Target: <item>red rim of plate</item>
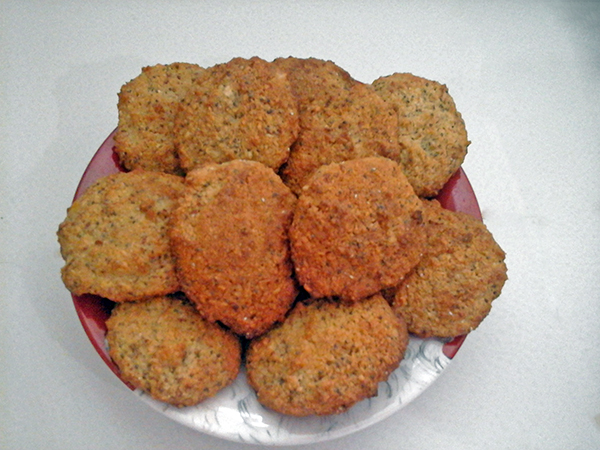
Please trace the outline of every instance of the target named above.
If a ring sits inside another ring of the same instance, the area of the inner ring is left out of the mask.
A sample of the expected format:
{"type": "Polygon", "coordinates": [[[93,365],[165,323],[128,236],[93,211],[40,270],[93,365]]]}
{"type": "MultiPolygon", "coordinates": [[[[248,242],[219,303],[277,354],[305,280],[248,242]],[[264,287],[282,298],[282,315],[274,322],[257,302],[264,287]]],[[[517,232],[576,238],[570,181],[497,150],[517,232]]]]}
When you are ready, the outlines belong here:
{"type": "MultiPolygon", "coordinates": [[[[106,321],[109,317],[114,303],[107,299],[92,295],[84,295],[80,296],[72,295],[75,308],[80,321],[90,341],[97,352],[106,364],[130,389],[134,390],[133,386],[122,379],[118,368],[109,355],[105,344],[106,326],[106,321]]],[[[463,169],[459,168],[436,197],[443,207],[455,211],[461,211],[481,220],[482,218],[477,200],[471,185],[463,169]]],[[[98,179],[104,176],[124,171],[119,163],[117,155],[113,152],[115,129],[106,139],[95,154],[88,165],[79,183],[73,200],[77,199],[86,189],[98,179]]],[[[452,360],[465,340],[466,334],[455,338],[444,344],[442,350],[445,356],[452,360]]]]}

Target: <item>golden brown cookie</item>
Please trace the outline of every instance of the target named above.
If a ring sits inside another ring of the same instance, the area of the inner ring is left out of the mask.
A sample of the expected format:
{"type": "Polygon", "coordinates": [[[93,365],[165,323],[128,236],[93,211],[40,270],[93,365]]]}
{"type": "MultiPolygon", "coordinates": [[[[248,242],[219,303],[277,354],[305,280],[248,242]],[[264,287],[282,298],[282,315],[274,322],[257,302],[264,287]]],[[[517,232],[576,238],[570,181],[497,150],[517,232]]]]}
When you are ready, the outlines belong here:
{"type": "Polygon", "coordinates": [[[191,305],[184,300],[173,297],[157,297],[145,301],[117,304],[106,322],[109,354],[118,367],[123,380],[146,392],[154,398],[179,407],[194,405],[212,396],[231,383],[237,376],[241,363],[241,345],[237,337],[219,325],[204,320],[191,305]]]}
{"type": "Polygon", "coordinates": [[[174,117],[181,99],[196,79],[203,75],[204,69],[195,64],[181,63],[174,63],[166,65],[159,64],[142,68],[141,74],[121,87],[118,104],[119,120],[117,131],[114,138],[115,144],[114,150],[117,154],[122,165],[129,170],[138,168],[175,174],[181,173],[174,145],[173,125],[174,117]]]}
{"type": "Polygon", "coordinates": [[[298,303],[283,323],[256,340],[251,341],[246,360],[248,384],[256,391],[259,402],[277,412],[295,416],[322,415],[341,413],[363,399],[377,395],[378,383],[387,379],[390,373],[398,367],[408,343],[408,335],[405,323],[396,317],[388,304],[379,294],[351,305],[331,300],[316,300],[308,304],[298,303]]]}
{"type": "Polygon", "coordinates": [[[235,160],[224,164],[205,166],[190,172],[186,178],[186,189],[178,207],[174,212],[170,234],[183,290],[196,305],[201,314],[210,321],[220,321],[237,333],[249,337],[257,336],[282,319],[290,307],[297,293],[292,273],[288,233],[296,198],[271,169],[255,161],[235,160]]]}
{"type": "Polygon", "coordinates": [[[504,261],[505,255],[483,223],[466,214],[443,209],[437,201],[424,202],[424,216],[427,241],[423,258],[413,271],[401,283],[392,302],[393,309],[406,320],[410,332],[421,337],[452,337],[465,334],[476,328],[489,312],[493,300],[498,297],[507,278],[507,270],[504,261]]]}
{"type": "Polygon", "coordinates": [[[298,138],[292,146],[289,159],[281,170],[281,177],[297,196],[312,173],[319,167],[326,164],[364,157],[386,154],[394,154],[398,152],[397,136],[397,118],[392,107],[380,98],[371,86],[359,82],[351,78],[349,74],[331,62],[311,58],[307,59],[288,58],[276,61],[288,74],[292,88],[299,103],[300,127],[298,138]]]}
{"type": "Polygon", "coordinates": [[[316,169],[323,165],[355,159],[397,152],[396,133],[397,121],[392,109],[379,98],[369,86],[357,83],[350,88],[342,91],[325,105],[313,103],[304,110],[300,117],[301,129],[297,140],[292,147],[289,158],[281,173],[282,179],[298,196],[302,187],[316,169]]]}
{"type": "Polygon", "coordinates": [[[207,70],[207,75],[193,85],[184,98],[175,120],[176,145],[181,164],[186,172],[208,163],[221,163],[236,159],[256,160],[276,171],[289,157],[289,148],[296,138],[298,131],[298,120],[297,107],[285,74],[274,65],[257,57],[249,59],[235,58],[227,63],[215,65],[207,70]]]}
{"type": "Polygon", "coordinates": [[[395,110],[398,120],[397,130],[398,150],[384,154],[400,163],[415,191],[421,197],[434,197],[462,163],[466,155],[469,143],[464,122],[446,86],[437,82],[405,73],[397,73],[376,79],[372,84],[377,93],[395,110]]]}
{"type": "Polygon", "coordinates": [[[177,199],[184,189],[181,177],[163,173],[136,170],[128,173],[119,173],[101,178],[84,192],[68,210],[66,219],[59,226],[58,237],[65,264],[62,270],[62,278],[67,288],[76,295],[94,294],[119,302],[172,293],[180,289],[167,233],[167,222],[177,199]]]}
{"type": "Polygon", "coordinates": [[[355,301],[397,284],[418,262],[423,251],[424,235],[421,225],[421,203],[397,163],[383,157],[371,157],[326,165],[318,169],[303,189],[298,201],[290,231],[290,238],[295,271],[298,280],[313,297],[338,296],[345,300],[355,301]]]}

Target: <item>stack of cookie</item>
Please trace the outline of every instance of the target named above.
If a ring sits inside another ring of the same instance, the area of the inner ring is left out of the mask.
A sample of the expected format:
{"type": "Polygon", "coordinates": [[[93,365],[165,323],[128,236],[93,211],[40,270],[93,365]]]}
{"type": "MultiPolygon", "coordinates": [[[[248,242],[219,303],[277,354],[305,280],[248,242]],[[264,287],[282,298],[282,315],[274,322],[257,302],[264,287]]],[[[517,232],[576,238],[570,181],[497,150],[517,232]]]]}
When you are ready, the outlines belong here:
{"type": "Polygon", "coordinates": [[[284,414],[299,416],[339,413],[377,392],[377,387],[401,362],[410,336],[448,338],[469,333],[485,318],[507,279],[503,252],[484,225],[468,215],[445,210],[433,199],[463,162],[469,144],[463,120],[444,85],[409,74],[394,74],[364,85],[334,63],[316,59],[282,58],[269,62],[256,58],[239,58],[208,68],[182,63],[145,67],[140,75],[124,85],[119,95],[119,121],[114,147],[124,171],[100,179],[75,201],[57,232],[65,265],[61,273],[66,286],[74,295],[94,294],[117,302],[107,323],[109,352],[125,381],[176,407],[198,404],[232,382],[245,363],[248,381],[262,404],[284,414]]]}

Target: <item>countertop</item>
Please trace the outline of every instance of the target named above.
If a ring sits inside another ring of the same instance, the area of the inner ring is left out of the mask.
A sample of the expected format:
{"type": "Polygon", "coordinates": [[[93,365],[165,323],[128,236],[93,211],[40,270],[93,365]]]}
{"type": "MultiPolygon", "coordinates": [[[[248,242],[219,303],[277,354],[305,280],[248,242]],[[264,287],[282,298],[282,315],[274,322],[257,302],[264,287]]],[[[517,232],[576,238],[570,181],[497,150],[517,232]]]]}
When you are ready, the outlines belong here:
{"type": "Polygon", "coordinates": [[[472,332],[441,376],[411,403],[377,423],[347,436],[295,448],[334,449],[600,449],[600,62],[600,2],[317,1],[85,1],[4,1],[0,3],[0,245],[0,449],[208,449],[259,448],[196,431],[172,420],[141,401],[105,365],[88,340],[59,274],[63,263],[55,234],[93,153],[117,125],[117,92],[146,65],[184,61],[208,67],[237,57],[311,56],[334,61],[364,83],[395,72],[408,72],[445,83],[464,118],[471,144],[463,166],[475,191],[485,223],[506,253],[509,279],[486,320],[472,332]]]}

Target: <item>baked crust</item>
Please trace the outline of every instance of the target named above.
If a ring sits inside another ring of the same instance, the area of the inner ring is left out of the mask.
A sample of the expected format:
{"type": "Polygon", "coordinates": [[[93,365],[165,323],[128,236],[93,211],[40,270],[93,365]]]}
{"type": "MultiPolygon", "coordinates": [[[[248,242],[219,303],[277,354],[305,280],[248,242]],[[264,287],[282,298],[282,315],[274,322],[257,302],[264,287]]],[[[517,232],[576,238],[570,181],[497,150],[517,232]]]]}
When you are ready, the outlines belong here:
{"type": "Polygon", "coordinates": [[[235,58],[226,63],[216,65],[206,70],[206,75],[197,81],[187,93],[180,104],[175,120],[175,132],[176,146],[181,165],[186,172],[209,163],[221,163],[236,159],[254,160],[276,170],[288,159],[290,147],[298,135],[298,121],[297,106],[290,89],[286,74],[274,65],[257,57],[248,59],[235,58]]]}
{"type": "Polygon", "coordinates": [[[398,147],[383,155],[400,163],[415,192],[422,197],[434,197],[461,165],[466,155],[469,143],[464,122],[446,86],[437,82],[407,73],[397,73],[376,79],[372,84],[375,90],[394,110],[397,116],[397,133],[398,147]]]}
{"type": "Polygon", "coordinates": [[[172,293],[180,289],[175,270],[175,264],[167,233],[167,225],[172,211],[179,196],[183,191],[183,180],[177,176],[163,173],[136,170],[128,173],[121,172],[101,178],[84,192],[67,211],[67,216],[59,227],[58,238],[65,263],[62,272],[63,283],[75,295],[92,294],[101,296],[117,302],[139,300],[148,297],[172,293]]]}
{"type": "Polygon", "coordinates": [[[241,346],[238,338],[221,326],[202,319],[193,306],[180,298],[172,297],[156,297],[145,301],[117,304],[106,323],[109,354],[118,367],[123,380],[148,393],[154,398],[178,407],[191,406],[213,396],[219,391],[233,382],[237,375],[241,364],[241,346]]]}
{"type": "Polygon", "coordinates": [[[335,296],[347,301],[355,301],[396,285],[420,260],[425,239],[421,224],[421,203],[397,163],[383,157],[370,157],[322,166],[304,187],[299,198],[290,232],[290,239],[296,276],[304,288],[315,298],[335,296]]]}
{"type": "Polygon", "coordinates": [[[205,318],[211,321],[220,321],[237,333],[251,338],[263,333],[277,321],[283,320],[297,293],[290,255],[288,233],[296,198],[271,169],[255,161],[235,160],[223,164],[206,166],[187,173],[185,193],[173,214],[170,231],[172,246],[177,259],[178,274],[183,290],[205,318]]]}
{"type": "Polygon", "coordinates": [[[397,135],[398,122],[393,108],[380,98],[371,86],[356,81],[345,71],[330,61],[325,61],[312,58],[307,59],[287,58],[276,60],[277,64],[287,71],[291,86],[299,105],[300,131],[297,139],[292,146],[289,159],[280,172],[283,180],[296,195],[300,194],[302,186],[306,183],[314,171],[322,165],[365,157],[390,154],[398,152],[397,135]]]}
{"type": "Polygon", "coordinates": [[[507,278],[507,269],[504,261],[505,254],[483,223],[469,215],[444,209],[436,200],[424,202],[424,218],[427,241],[423,257],[417,266],[403,281],[398,288],[392,303],[394,310],[406,320],[410,332],[420,337],[454,337],[468,333],[477,327],[490,311],[494,299],[498,297],[507,278]]]}
{"type": "Polygon", "coordinates": [[[159,64],[142,68],[141,74],[121,87],[118,98],[119,123],[114,139],[115,143],[114,150],[119,157],[120,162],[128,171],[136,168],[182,175],[174,143],[173,124],[179,103],[194,81],[204,75],[204,69],[195,64],[183,63],[173,63],[166,65],[159,64]]]}
{"type": "Polygon", "coordinates": [[[265,406],[281,413],[296,416],[338,414],[346,410],[359,401],[376,395],[379,382],[386,380],[390,373],[398,367],[408,344],[408,334],[404,322],[395,315],[386,301],[379,294],[351,305],[333,300],[315,300],[307,304],[298,303],[284,323],[255,340],[251,341],[246,360],[248,382],[256,392],[259,401],[265,406]]]}

